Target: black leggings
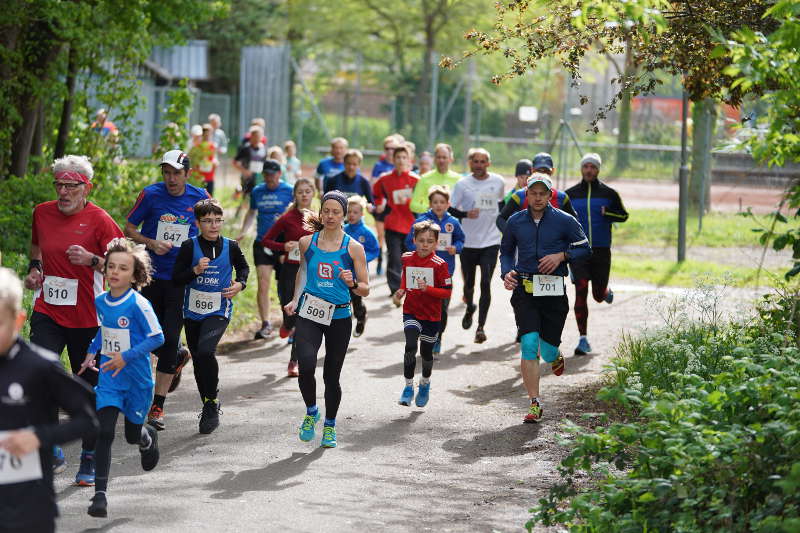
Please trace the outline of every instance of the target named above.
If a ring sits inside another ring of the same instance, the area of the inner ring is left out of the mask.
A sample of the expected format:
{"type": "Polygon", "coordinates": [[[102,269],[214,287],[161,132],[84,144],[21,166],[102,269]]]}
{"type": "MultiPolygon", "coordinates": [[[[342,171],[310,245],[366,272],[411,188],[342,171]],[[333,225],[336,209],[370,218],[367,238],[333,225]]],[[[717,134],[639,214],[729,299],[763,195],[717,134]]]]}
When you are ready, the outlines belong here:
{"type": "Polygon", "coordinates": [[[599,303],[607,296],[611,262],[610,248],[597,247],[592,249],[592,253],[589,258],[576,264],[571,267],[574,280],[576,293],[574,311],[579,332],[583,336],[587,335],[588,315],[588,300],[589,284],[591,280],[592,298],[599,303]]]}
{"type": "Polygon", "coordinates": [[[212,316],[199,321],[188,319],[184,321],[187,344],[193,359],[195,377],[201,400],[217,398],[219,378],[219,368],[215,353],[219,342],[225,331],[229,322],[226,318],[219,316],[212,316]]]}
{"type": "Polygon", "coordinates": [[[439,341],[441,341],[442,336],[446,328],[448,319],[448,309],[450,301],[450,297],[442,300],[441,309],[440,327],[439,334],[439,341]]]}
{"type": "MultiPolygon", "coordinates": [[[[46,314],[39,312],[32,312],[30,323],[30,342],[53,352],[59,356],[66,346],[72,372],[77,373],[84,360],[90,345],[96,334],[98,327],[82,328],[70,328],[61,326],[46,314]]],[[[96,386],[98,381],[98,373],[87,369],[82,375],[76,377],[81,379],[91,387],[96,386]]],[[[83,450],[91,451],[95,450],[96,440],[96,434],[82,438],[82,446],[83,450]]]]}
{"type": "Polygon", "coordinates": [[[404,377],[407,379],[413,379],[415,373],[417,346],[419,342],[419,351],[422,358],[422,376],[425,378],[430,378],[432,373],[433,361],[433,356],[432,354],[434,343],[419,339],[421,333],[419,329],[412,327],[405,327],[404,331],[406,342],[404,356],[404,377]]]}
{"type": "Polygon", "coordinates": [[[463,248],[461,255],[461,266],[464,283],[463,295],[469,308],[474,308],[473,298],[476,273],[476,267],[480,267],[481,274],[478,325],[481,329],[485,325],[491,301],[491,281],[496,265],[498,257],[499,245],[482,248],[463,248]]]}
{"type": "MultiPolygon", "coordinates": [[[[111,460],[111,450],[115,435],[116,426],[119,413],[119,409],[112,406],[100,408],[97,413],[99,425],[96,454],[96,471],[95,488],[96,492],[106,491],[108,485],[111,460]]],[[[143,424],[133,424],[126,416],[124,433],[126,440],[129,444],[141,444],[143,439],[143,424]]]]}
{"type": "MultiPolygon", "coordinates": [[[[296,326],[296,315],[290,315],[285,312],[284,306],[293,300],[296,281],[296,275],[299,269],[299,264],[289,263],[285,263],[281,265],[281,274],[277,281],[277,289],[283,317],[283,327],[290,330],[296,326]]],[[[290,361],[297,361],[295,344],[292,344],[290,352],[290,361]]]]}
{"type": "Polygon", "coordinates": [[[177,353],[179,346],[181,330],[183,326],[183,311],[184,286],[175,286],[171,280],[153,279],[151,283],[141,290],[142,295],[149,300],[160,323],[164,337],[164,344],[154,352],[158,359],[156,371],[167,374],[175,374],[177,365],[177,353]]]}
{"type": "Polygon", "coordinates": [[[405,242],[406,234],[387,229],[385,232],[385,240],[387,248],[387,265],[386,270],[387,284],[392,295],[400,288],[402,268],[402,255],[406,250],[405,242]]]}
{"type": "Polygon", "coordinates": [[[358,321],[362,321],[366,318],[367,314],[367,310],[363,302],[363,298],[356,294],[351,291],[351,301],[353,312],[354,318],[358,321]]]}
{"type": "Polygon", "coordinates": [[[325,396],[326,418],[332,419],[336,418],[342,395],[340,380],[341,372],[351,336],[352,317],[334,319],[328,327],[304,318],[298,317],[296,323],[296,330],[294,344],[299,364],[299,385],[306,407],[316,406],[316,384],[315,373],[318,354],[324,334],[325,346],[325,358],[323,368],[323,379],[325,386],[325,396]]]}

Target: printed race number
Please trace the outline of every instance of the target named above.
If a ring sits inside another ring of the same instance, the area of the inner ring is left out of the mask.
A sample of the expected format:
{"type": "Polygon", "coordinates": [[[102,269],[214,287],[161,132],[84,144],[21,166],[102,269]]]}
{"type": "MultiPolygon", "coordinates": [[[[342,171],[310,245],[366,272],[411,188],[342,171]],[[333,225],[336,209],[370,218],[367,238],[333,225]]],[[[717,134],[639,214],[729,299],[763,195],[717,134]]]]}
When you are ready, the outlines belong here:
{"type": "Polygon", "coordinates": [[[262,161],[250,161],[249,164],[249,170],[254,173],[261,173],[263,170],[264,162],[262,161]]]}
{"type": "Polygon", "coordinates": [[[221,292],[207,292],[198,290],[191,288],[189,294],[189,310],[200,315],[213,313],[221,309],[221,292]]]}
{"type": "Polygon", "coordinates": [[[424,279],[427,286],[434,287],[434,279],[433,268],[427,267],[406,267],[406,289],[417,289],[419,281],[424,279]]]}
{"type": "Polygon", "coordinates": [[[561,296],[565,294],[564,285],[564,279],[562,276],[540,275],[535,275],[530,279],[524,279],[523,284],[525,291],[535,296],[561,296]]]}
{"type": "Polygon", "coordinates": [[[157,229],[157,233],[156,240],[170,241],[173,245],[178,246],[183,242],[189,238],[189,224],[175,224],[163,222],[159,222],[157,229]]]}
{"type": "Polygon", "coordinates": [[[70,279],[53,276],[46,276],[44,280],[42,289],[44,298],[46,302],[52,305],[65,306],[69,305],[73,306],[77,304],[78,279],[70,279]]]}
{"type": "MultiPolygon", "coordinates": [[[[4,485],[9,484],[42,479],[42,472],[38,449],[21,457],[14,456],[4,449],[0,448],[0,485],[4,485]]],[[[9,436],[9,431],[0,431],[0,441],[5,439],[9,436]]]]}
{"type": "Polygon", "coordinates": [[[402,205],[409,202],[413,195],[413,190],[410,188],[404,188],[393,191],[393,201],[395,205],[402,205]]]}
{"type": "Polygon", "coordinates": [[[498,207],[498,199],[496,195],[490,193],[488,194],[482,194],[477,197],[475,206],[480,210],[484,211],[484,210],[488,211],[492,210],[496,211],[498,207]]]}
{"type": "Polygon", "coordinates": [[[288,259],[292,261],[296,261],[299,262],[301,257],[300,256],[300,250],[299,246],[288,252],[288,259]]]}
{"type": "Polygon", "coordinates": [[[322,299],[306,293],[302,304],[297,315],[323,325],[330,325],[335,308],[335,305],[322,299]]]}
{"type": "Polygon", "coordinates": [[[452,233],[439,233],[439,236],[437,244],[437,250],[443,251],[452,246],[452,233]]]}
{"type": "Polygon", "coordinates": [[[102,346],[101,353],[107,355],[114,352],[122,353],[130,349],[130,331],[127,329],[117,328],[113,328],[102,326],[102,346]]]}

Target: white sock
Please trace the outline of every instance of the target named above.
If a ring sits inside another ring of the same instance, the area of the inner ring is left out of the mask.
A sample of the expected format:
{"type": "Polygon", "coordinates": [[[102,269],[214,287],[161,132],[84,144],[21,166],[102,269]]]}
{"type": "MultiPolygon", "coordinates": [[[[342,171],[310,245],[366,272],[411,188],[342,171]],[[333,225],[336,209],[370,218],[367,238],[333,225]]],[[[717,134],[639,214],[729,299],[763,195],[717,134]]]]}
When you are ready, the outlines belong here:
{"type": "Polygon", "coordinates": [[[406,386],[414,387],[414,383],[413,378],[411,379],[406,379],[406,386]]]}
{"type": "Polygon", "coordinates": [[[531,403],[537,402],[540,407],[542,406],[542,401],[538,398],[540,397],[534,397],[532,398],[531,399],[531,403]]]}
{"type": "Polygon", "coordinates": [[[143,425],[141,432],[140,449],[144,450],[149,448],[152,444],[152,440],[148,432],[143,425]]]}
{"type": "Polygon", "coordinates": [[[430,384],[430,379],[431,378],[421,377],[419,383],[421,385],[426,385],[430,384]]]}
{"type": "Polygon", "coordinates": [[[580,335],[580,340],[583,340],[588,342],[588,337],[586,335],[582,335],[581,337],[580,335]]]}

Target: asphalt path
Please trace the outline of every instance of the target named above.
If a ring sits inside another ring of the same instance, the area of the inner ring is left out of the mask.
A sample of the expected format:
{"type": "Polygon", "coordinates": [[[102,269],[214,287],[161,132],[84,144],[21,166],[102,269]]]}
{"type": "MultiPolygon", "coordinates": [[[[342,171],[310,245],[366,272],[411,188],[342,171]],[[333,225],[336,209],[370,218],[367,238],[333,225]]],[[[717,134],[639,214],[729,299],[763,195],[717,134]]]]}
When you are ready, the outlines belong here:
{"type": "MultiPolygon", "coordinates": [[[[571,355],[578,336],[572,311],[567,320],[562,348],[567,356],[565,374],[558,378],[543,364],[542,394],[545,418],[541,424],[521,424],[528,403],[518,372],[519,355],[509,297],[496,274],[493,286],[494,297],[486,330],[489,340],[481,346],[473,342],[474,332],[461,329],[460,275],[456,274],[450,324],[444,338],[443,352],[434,367],[430,403],[424,408],[398,406],[397,400],[402,389],[403,338],[401,312],[391,304],[384,278],[374,278],[365,335],[351,341],[342,375],[343,398],[337,419],[338,449],[320,449],[321,422],[314,442],[302,443],[296,433],[305,411],[296,379],[285,377],[289,351],[282,339],[237,344],[220,357],[222,414],[220,427],[212,435],[199,435],[197,427],[200,406],[190,365],[179,389],[166,400],[166,430],[159,433],[162,460],[153,472],[141,471],[138,449],[125,443],[120,422],[113,450],[108,519],[95,519],[85,513],[94,489],[71,486],[80,449],[77,444],[67,447],[68,470],[55,478],[61,514],[58,531],[237,531],[337,532],[342,531],[522,531],[530,508],[558,478],[557,464],[565,452],[558,444],[562,418],[578,419],[582,411],[593,408],[584,391],[598,379],[621,333],[657,323],[651,288],[619,283],[613,305],[590,303],[590,338],[596,353],[581,358],[571,355]]],[[[324,415],[321,359],[317,370],[319,405],[324,415]]],[[[674,297],[679,291],[669,290],[666,297],[674,297]]]]}

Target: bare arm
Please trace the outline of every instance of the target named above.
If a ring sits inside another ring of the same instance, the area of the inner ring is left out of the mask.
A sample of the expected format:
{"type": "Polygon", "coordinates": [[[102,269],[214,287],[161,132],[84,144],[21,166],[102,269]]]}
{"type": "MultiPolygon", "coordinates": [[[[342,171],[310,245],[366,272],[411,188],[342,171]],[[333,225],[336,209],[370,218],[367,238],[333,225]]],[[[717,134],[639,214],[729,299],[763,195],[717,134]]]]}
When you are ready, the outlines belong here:
{"type": "Polygon", "coordinates": [[[241,231],[239,235],[236,239],[237,241],[241,241],[249,230],[257,211],[253,209],[249,209],[246,214],[243,223],[241,231]]]}
{"type": "MultiPolygon", "coordinates": [[[[41,287],[43,280],[43,276],[41,266],[37,268],[33,265],[28,271],[27,275],[24,281],[25,287],[31,290],[36,290],[41,287]]],[[[29,256],[31,261],[41,261],[42,256],[40,247],[38,245],[31,243],[29,256]]]]}
{"type": "Polygon", "coordinates": [[[362,297],[367,297],[370,291],[369,282],[369,277],[364,249],[360,243],[351,239],[348,247],[350,255],[353,260],[356,277],[358,284],[357,288],[353,289],[354,293],[362,297]]]}
{"type": "Polygon", "coordinates": [[[307,274],[307,267],[305,259],[305,253],[309,245],[311,237],[309,236],[304,236],[299,240],[300,256],[300,265],[296,276],[293,300],[284,307],[288,315],[294,314],[296,308],[306,284],[307,274]]]}

